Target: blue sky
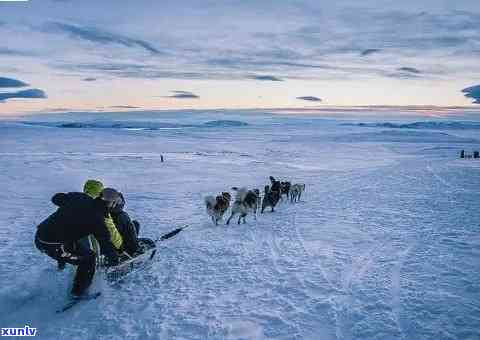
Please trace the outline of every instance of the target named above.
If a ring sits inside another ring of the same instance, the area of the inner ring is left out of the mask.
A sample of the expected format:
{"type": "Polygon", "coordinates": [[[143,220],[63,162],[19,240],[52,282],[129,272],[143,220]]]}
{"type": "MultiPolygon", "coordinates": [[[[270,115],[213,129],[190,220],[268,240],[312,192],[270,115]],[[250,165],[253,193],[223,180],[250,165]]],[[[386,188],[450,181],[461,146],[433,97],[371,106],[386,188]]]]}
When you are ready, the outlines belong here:
{"type": "Polygon", "coordinates": [[[188,108],[233,108],[353,106],[358,105],[417,105],[466,106],[479,101],[480,62],[480,2],[467,0],[451,1],[416,0],[392,1],[388,0],[340,1],[331,2],[303,0],[293,1],[150,1],[33,0],[26,2],[0,2],[0,114],[23,112],[40,112],[63,109],[101,110],[107,108],[177,109],[188,108]],[[25,86],[9,87],[6,80],[22,82],[25,86]]]}

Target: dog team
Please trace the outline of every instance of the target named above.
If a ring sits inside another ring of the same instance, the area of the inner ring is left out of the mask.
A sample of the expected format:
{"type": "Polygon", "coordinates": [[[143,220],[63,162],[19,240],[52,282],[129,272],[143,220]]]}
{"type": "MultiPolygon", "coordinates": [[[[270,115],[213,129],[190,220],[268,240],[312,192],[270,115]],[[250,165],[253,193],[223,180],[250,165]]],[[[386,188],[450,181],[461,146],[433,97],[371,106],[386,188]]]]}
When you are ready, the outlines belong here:
{"type": "MultiPolygon", "coordinates": [[[[226,222],[227,226],[235,215],[239,215],[237,224],[240,224],[242,220],[246,224],[246,217],[249,213],[256,219],[259,208],[262,214],[266,208],[270,207],[272,212],[279,201],[283,200],[284,195],[291,203],[300,201],[302,193],[305,191],[305,184],[292,184],[288,181],[284,182],[277,181],[273,176],[269,177],[271,184],[264,187],[264,191],[263,200],[260,196],[260,189],[249,190],[245,188],[231,187],[235,192],[235,199],[231,207],[231,214],[226,222]]],[[[205,202],[207,214],[211,217],[213,223],[217,225],[229,208],[232,197],[229,192],[223,192],[216,197],[212,196],[205,197],[205,202]]]]}

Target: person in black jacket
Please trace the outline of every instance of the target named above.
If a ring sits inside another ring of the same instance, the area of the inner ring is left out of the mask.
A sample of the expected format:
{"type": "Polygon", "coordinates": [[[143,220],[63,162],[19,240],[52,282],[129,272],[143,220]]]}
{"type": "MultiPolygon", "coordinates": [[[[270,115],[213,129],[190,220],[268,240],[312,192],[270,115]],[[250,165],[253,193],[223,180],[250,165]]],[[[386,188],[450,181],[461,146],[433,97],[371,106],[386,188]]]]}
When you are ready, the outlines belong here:
{"type": "Polygon", "coordinates": [[[113,201],[112,205],[113,207],[110,212],[110,214],[117,229],[122,236],[124,249],[130,256],[134,256],[134,255],[142,252],[138,242],[139,225],[137,221],[132,221],[127,213],[123,210],[125,205],[125,200],[123,194],[112,188],[105,188],[102,192],[102,197],[107,200],[113,201]]]}
{"type": "Polygon", "coordinates": [[[94,199],[86,194],[78,192],[69,193],[58,193],[52,197],[52,202],[60,207],[56,211],[39,224],[35,237],[35,244],[38,249],[57,261],[78,265],[71,293],[74,298],[83,294],[90,285],[95,272],[95,253],[80,244],[78,240],[88,235],[93,234],[100,244],[102,251],[108,260],[107,265],[117,265],[118,257],[110,240],[110,235],[105,222],[105,217],[113,206],[100,198],[94,199]]]}

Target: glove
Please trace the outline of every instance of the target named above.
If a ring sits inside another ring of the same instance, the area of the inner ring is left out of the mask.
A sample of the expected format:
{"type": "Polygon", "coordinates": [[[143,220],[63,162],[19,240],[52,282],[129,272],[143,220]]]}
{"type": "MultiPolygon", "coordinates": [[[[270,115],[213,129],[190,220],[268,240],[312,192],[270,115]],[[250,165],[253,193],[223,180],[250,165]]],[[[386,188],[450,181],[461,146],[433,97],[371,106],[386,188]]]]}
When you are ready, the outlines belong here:
{"type": "Polygon", "coordinates": [[[106,258],[105,265],[106,267],[110,267],[115,266],[119,264],[119,260],[117,256],[109,258],[106,258]]]}
{"type": "Polygon", "coordinates": [[[144,253],[145,251],[143,247],[141,246],[139,246],[136,251],[135,250],[134,256],[138,256],[144,253]]]}

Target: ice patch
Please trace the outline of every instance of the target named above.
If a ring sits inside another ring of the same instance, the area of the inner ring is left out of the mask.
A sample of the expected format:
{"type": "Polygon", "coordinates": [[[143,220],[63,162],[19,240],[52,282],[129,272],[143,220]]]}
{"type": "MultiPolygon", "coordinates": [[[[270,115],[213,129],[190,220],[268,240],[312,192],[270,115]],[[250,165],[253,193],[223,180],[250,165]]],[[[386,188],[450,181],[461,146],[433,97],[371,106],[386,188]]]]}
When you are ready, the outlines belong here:
{"type": "Polygon", "coordinates": [[[231,340],[250,339],[264,339],[263,328],[256,322],[251,320],[235,319],[226,320],[228,334],[227,339],[231,340]]]}

